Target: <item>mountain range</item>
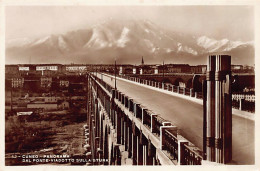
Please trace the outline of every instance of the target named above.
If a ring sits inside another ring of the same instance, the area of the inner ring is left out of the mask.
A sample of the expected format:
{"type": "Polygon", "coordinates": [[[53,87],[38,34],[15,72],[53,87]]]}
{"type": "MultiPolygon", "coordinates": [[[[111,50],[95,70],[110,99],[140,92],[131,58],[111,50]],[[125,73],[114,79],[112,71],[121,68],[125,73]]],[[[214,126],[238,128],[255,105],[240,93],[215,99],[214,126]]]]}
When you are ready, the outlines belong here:
{"type": "Polygon", "coordinates": [[[122,21],[108,20],[85,29],[72,31],[62,34],[51,35],[35,39],[24,38],[20,39],[15,39],[6,41],[6,64],[23,63],[95,63],[100,64],[113,63],[115,59],[120,63],[140,64],[143,55],[145,63],[161,63],[165,60],[165,63],[206,64],[208,54],[225,54],[232,55],[232,64],[245,64],[250,65],[254,64],[254,43],[251,41],[247,42],[230,40],[226,39],[218,40],[205,36],[198,36],[176,32],[162,28],[148,20],[137,20],[139,21],[130,20],[122,21]]]}

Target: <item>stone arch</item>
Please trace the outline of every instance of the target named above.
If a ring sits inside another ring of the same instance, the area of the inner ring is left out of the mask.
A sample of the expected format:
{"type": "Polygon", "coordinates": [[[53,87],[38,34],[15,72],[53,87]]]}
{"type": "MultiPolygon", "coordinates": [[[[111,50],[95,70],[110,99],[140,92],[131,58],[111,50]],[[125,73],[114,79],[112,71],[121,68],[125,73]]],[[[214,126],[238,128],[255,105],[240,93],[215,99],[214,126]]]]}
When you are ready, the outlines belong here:
{"type": "Polygon", "coordinates": [[[181,78],[177,78],[174,82],[175,87],[176,86],[179,86],[181,84],[179,83],[184,83],[184,80],[181,78]]]}
{"type": "Polygon", "coordinates": [[[192,78],[188,80],[186,84],[186,88],[192,88],[192,81],[193,79],[192,78]]]}
{"type": "Polygon", "coordinates": [[[194,92],[198,92],[202,91],[202,82],[200,82],[201,78],[201,76],[199,75],[194,75],[192,79],[192,86],[191,87],[193,88],[194,92]]]}
{"type": "Polygon", "coordinates": [[[171,83],[170,79],[168,78],[163,78],[162,82],[165,83],[171,83]]]}

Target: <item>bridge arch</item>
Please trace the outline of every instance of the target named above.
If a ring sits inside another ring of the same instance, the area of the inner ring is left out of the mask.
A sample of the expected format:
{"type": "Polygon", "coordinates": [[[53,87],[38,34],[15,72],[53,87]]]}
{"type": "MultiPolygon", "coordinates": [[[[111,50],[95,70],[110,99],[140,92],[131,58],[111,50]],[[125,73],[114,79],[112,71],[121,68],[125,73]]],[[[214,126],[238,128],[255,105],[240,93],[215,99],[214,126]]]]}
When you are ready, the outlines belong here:
{"type": "Polygon", "coordinates": [[[173,84],[176,86],[179,86],[181,84],[179,83],[184,83],[184,80],[183,79],[179,77],[179,78],[176,79],[173,84]]]}
{"type": "Polygon", "coordinates": [[[192,79],[192,88],[193,88],[195,92],[200,92],[202,89],[202,83],[200,82],[201,78],[201,76],[199,75],[194,75],[192,79]]]}
{"type": "Polygon", "coordinates": [[[171,83],[170,79],[169,78],[165,78],[161,81],[163,81],[163,83],[171,83]]]}
{"type": "Polygon", "coordinates": [[[188,80],[186,84],[186,88],[192,88],[192,81],[193,79],[192,78],[188,80]]]}

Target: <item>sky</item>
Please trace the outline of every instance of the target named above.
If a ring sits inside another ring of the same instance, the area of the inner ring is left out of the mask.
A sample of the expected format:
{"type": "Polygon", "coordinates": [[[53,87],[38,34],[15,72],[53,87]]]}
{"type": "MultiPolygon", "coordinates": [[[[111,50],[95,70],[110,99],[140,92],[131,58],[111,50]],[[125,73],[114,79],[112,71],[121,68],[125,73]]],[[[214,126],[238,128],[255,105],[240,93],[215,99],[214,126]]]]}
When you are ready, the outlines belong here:
{"type": "Polygon", "coordinates": [[[147,19],[164,28],[174,31],[196,35],[205,35],[212,38],[218,39],[222,39],[226,38],[232,40],[250,41],[254,40],[254,6],[10,6],[6,8],[6,40],[9,40],[23,38],[36,38],[53,34],[62,34],[74,30],[87,28],[105,20],[111,19],[111,18],[119,21],[128,19],[147,19]]]}

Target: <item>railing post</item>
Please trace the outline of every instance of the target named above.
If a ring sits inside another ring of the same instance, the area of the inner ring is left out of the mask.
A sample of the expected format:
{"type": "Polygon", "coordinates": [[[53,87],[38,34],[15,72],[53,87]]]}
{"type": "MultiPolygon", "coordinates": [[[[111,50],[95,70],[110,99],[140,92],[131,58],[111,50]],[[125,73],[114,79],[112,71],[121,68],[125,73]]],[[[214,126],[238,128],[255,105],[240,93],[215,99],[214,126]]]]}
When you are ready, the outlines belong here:
{"type": "Polygon", "coordinates": [[[158,115],[156,114],[151,114],[151,132],[154,133],[155,127],[155,117],[158,115]]]}
{"type": "Polygon", "coordinates": [[[184,86],[183,88],[183,95],[185,95],[185,92],[186,88],[184,86]]]}
{"type": "Polygon", "coordinates": [[[178,140],[178,165],[184,165],[185,163],[185,153],[184,146],[185,144],[188,145],[188,141],[186,140],[178,140]]]}
{"type": "Polygon", "coordinates": [[[243,111],[241,110],[243,110],[243,105],[245,100],[243,99],[239,99],[239,110],[243,111]]]}
{"type": "Polygon", "coordinates": [[[144,116],[144,112],[148,110],[144,108],[142,108],[142,113],[141,120],[143,125],[144,123],[145,117],[144,116]]]}
{"type": "Polygon", "coordinates": [[[180,91],[180,87],[178,86],[177,86],[177,91],[178,95],[180,91]]]}
{"type": "Polygon", "coordinates": [[[193,88],[190,88],[190,97],[193,97],[193,88]]]}
{"type": "Polygon", "coordinates": [[[197,98],[197,92],[195,92],[195,98],[197,98]]]}
{"type": "MultiPolygon", "coordinates": [[[[160,149],[162,150],[166,149],[164,148],[165,144],[165,140],[164,131],[167,130],[172,133],[176,138],[177,136],[177,126],[161,126],[160,129],[160,149]]],[[[167,123],[166,125],[168,125],[167,123]]]]}

